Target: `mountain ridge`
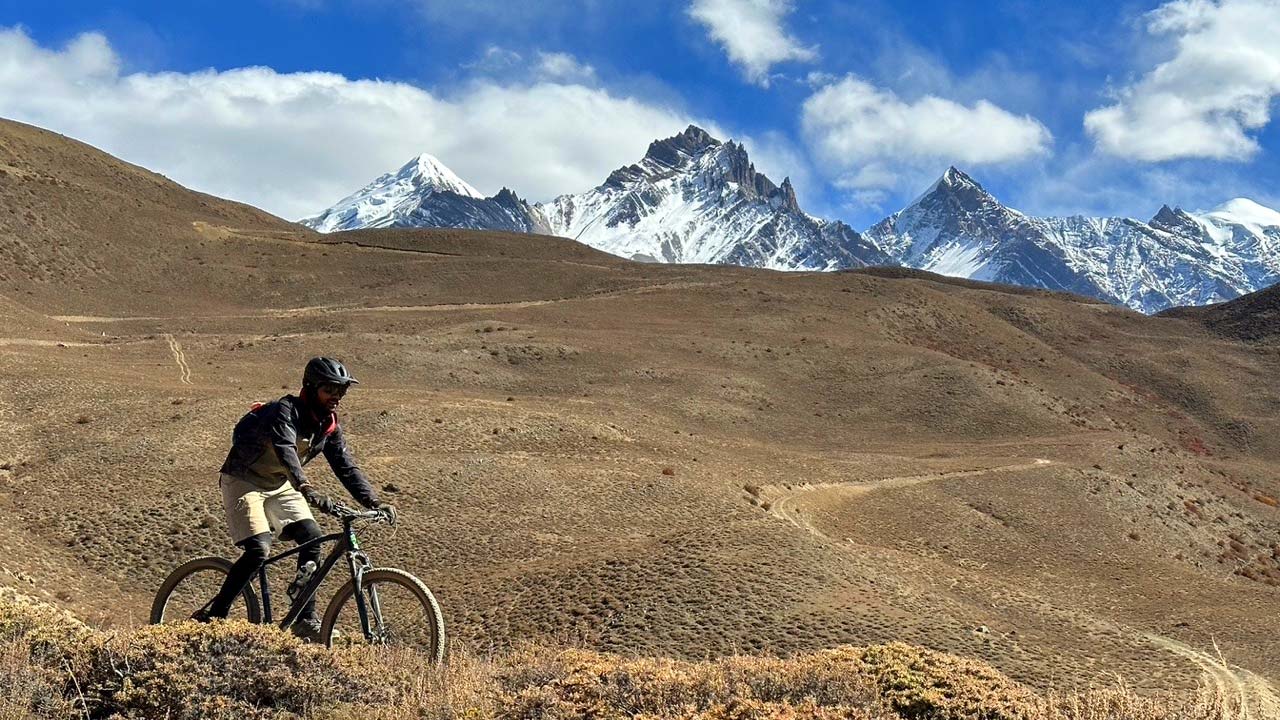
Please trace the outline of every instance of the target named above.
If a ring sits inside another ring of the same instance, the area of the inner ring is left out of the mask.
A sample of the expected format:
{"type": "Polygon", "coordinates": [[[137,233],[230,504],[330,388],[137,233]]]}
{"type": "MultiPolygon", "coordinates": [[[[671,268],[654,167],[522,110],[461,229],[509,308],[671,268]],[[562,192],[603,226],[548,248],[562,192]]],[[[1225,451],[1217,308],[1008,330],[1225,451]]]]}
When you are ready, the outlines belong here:
{"type": "Polygon", "coordinates": [[[899,265],[957,277],[1083,294],[1149,314],[1175,306],[1220,303],[1267,287],[1280,279],[1280,213],[1247,198],[1234,198],[1207,212],[1192,213],[1166,204],[1148,221],[1125,217],[1031,216],[1003,204],[967,173],[952,165],[912,203],[861,232],[841,221],[812,216],[803,210],[789,177],[777,184],[756,169],[744,145],[733,140],[721,141],[694,124],[674,136],[652,141],[640,161],[614,169],[596,188],[531,205],[505,188],[489,199],[434,182],[435,176],[458,177],[442,166],[414,192],[391,193],[395,202],[387,202],[385,188],[422,156],[302,223],[323,232],[370,227],[452,227],[560,235],[621,257],[648,262],[733,264],[779,270],[835,270],[882,265],[899,265]]]}

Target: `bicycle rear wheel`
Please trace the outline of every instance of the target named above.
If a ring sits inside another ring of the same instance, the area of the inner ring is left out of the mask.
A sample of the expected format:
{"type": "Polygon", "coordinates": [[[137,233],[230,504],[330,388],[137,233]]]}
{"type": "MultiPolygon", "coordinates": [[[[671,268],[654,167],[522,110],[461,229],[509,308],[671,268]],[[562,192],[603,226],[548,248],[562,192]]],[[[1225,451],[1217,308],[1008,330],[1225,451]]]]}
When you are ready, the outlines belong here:
{"type": "MultiPolygon", "coordinates": [[[[151,624],[172,623],[190,620],[193,614],[210,603],[221,587],[232,565],[231,561],[218,557],[204,557],[187,562],[173,571],[162,584],[153,602],[150,619],[151,624]]],[[[250,581],[233,604],[228,615],[228,619],[239,619],[257,623],[261,621],[261,612],[259,603],[250,581]]]]}
{"type": "Polygon", "coordinates": [[[433,664],[444,660],[445,632],[441,610],[430,590],[415,576],[398,569],[381,568],[367,571],[362,575],[362,586],[371,637],[366,637],[360,622],[355,595],[354,581],[348,580],[338,591],[326,609],[320,634],[326,645],[332,646],[335,640],[353,644],[392,644],[413,647],[426,654],[433,664]]]}

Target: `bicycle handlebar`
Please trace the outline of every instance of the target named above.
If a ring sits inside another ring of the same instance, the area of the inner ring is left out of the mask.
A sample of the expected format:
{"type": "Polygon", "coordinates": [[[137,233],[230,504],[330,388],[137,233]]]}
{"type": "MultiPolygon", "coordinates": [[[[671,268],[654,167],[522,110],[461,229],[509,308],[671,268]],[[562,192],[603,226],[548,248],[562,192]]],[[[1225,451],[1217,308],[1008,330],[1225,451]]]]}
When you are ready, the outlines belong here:
{"type": "Polygon", "coordinates": [[[365,520],[386,522],[387,518],[386,514],[379,510],[368,510],[358,509],[345,505],[335,503],[333,508],[328,514],[336,518],[344,520],[365,520]]]}

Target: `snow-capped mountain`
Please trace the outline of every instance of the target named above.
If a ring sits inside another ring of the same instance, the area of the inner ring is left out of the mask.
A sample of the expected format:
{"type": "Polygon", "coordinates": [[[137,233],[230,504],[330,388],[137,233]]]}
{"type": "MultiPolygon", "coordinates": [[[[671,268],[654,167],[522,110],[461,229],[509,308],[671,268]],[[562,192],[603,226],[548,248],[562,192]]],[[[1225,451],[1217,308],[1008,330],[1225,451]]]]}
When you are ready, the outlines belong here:
{"type": "Polygon", "coordinates": [[[868,230],[865,236],[887,252],[895,263],[954,276],[1081,293],[1151,313],[1176,305],[1200,305],[1228,300],[1280,281],[1280,214],[1247,200],[1237,199],[1209,213],[1195,215],[1165,206],[1149,223],[1127,218],[1061,217],[1030,217],[1004,206],[964,173],[952,168],[918,200],[868,230]]]}
{"type": "Polygon", "coordinates": [[[546,232],[545,228],[539,225],[532,207],[506,188],[488,199],[431,155],[425,153],[411,160],[394,173],[387,173],[322,213],[299,222],[321,232],[329,232],[365,228],[402,227],[453,227],[477,229],[496,229],[521,232],[546,232]]]}
{"type": "Polygon", "coordinates": [[[969,176],[951,167],[938,181],[906,208],[875,225],[866,232],[866,237],[887,253],[896,264],[952,276],[1074,292],[1105,298],[1103,290],[1088,276],[1075,271],[1060,248],[1046,238],[1043,226],[1037,220],[1002,205],[969,176]]]}
{"type": "Polygon", "coordinates": [[[569,237],[599,249],[631,259],[654,262],[725,263],[780,269],[828,270],[887,263],[889,258],[843,222],[819,219],[803,212],[788,178],[779,186],[755,169],[744,147],[732,141],[722,143],[693,125],[678,135],[653,142],[640,162],[614,170],[602,185],[580,194],[560,196],[549,202],[531,207],[506,190],[486,199],[430,156],[421,156],[303,223],[322,232],[371,227],[452,227],[539,232],[569,237]]]}
{"type": "Polygon", "coordinates": [[[582,194],[562,196],[537,207],[551,233],[569,237],[601,250],[637,260],[683,263],[724,263],[785,270],[803,269],[828,270],[886,263],[887,257],[844,223],[816,218],[802,211],[788,177],[778,186],[754,168],[743,145],[731,141],[723,143],[693,125],[677,136],[653,142],[639,163],[616,169],[603,184],[582,194]]]}
{"type": "Polygon", "coordinates": [[[569,237],[601,250],[643,262],[722,263],[786,270],[834,270],[876,265],[901,265],[953,276],[1079,293],[1151,313],[1176,305],[1201,305],[1229,300],[1280,281],[1280,213],[1241,197],[1208,212],[1192,213],[1165,206],[1148,222],[1127,218],[1033,217],[1005,206],[965,173],[952,168],[911,204],[861,234],[842,222],[818,218],[803,212],[788,178],[778,185],[756,170],[742,144],[717,140],[695,125],[680,134],[653,142],[640,162],[617,169],[595,188],[532,206],[506,189],[487,199],[430,155],[422,155],[303,223],[323,232],[371,227],[450,227],[544,233],[569,237]]]}

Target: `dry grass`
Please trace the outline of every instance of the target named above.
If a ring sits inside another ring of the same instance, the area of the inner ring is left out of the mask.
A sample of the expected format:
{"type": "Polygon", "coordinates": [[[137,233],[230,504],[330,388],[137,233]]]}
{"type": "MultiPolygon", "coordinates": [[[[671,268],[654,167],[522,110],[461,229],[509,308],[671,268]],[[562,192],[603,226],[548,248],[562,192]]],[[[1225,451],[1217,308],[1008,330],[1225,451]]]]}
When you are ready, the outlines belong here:
{"type": "Polygon", "coordinates": [[[461,650],[444,669],[432,668],[412,650],[354,648],[331,652],[305,644],[272,628],[236,623],[151,627],[125,632],[98,632],[51,607],[8,595],[0,598],[0,720],[24,718],[295,718],[385,720],[479,718],[623,718],[731,720],[758,718],[810,718],[950,720],[1222,720],[1238,716],[1238,706],[1209,692],[1148,697],[1122,686],[1085,692],[1040,694],[983,663],[900,643],[866,647],[843,647],[784,658],[737,656],[704,661],[625,657],[583,650],[527,647],[485,659],[461,650]]]}

